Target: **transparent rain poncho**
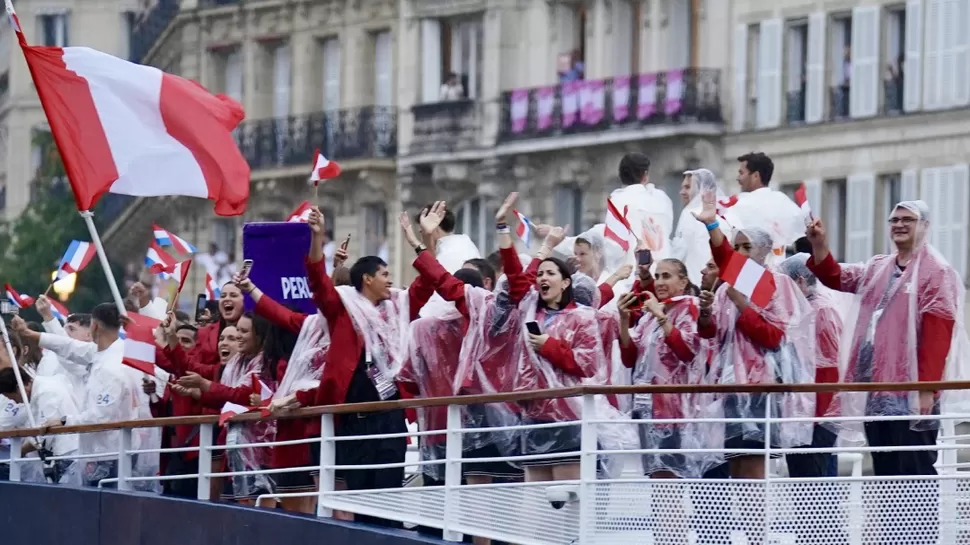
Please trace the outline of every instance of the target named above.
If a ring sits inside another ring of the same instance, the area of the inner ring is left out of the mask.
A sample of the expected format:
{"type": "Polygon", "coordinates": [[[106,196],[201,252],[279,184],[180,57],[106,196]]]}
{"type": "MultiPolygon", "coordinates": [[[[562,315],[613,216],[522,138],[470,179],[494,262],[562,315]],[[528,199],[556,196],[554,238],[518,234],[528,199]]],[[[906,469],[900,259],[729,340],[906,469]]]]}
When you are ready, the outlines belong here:
{"type": "Polygon", "coordinates": [[[741,223],[744,228],[758,228],[771,234],[773,251],[766,260],[766,266],[771,267],[776,265],[785,257],[785,248],[793,244],[805,234],[806,217],[804,212],[785,193],[768,188],[763,188],[750,192],[743,192],[738,195],[737,202],[729,209],[741,223]]]}
{"type": "Polygon", "coordinates": [[[313,390],[319,386],[330,345],[330,338],[329,329],[326,319],[318,312],[307,316],[302,326],[290,358],[287,363],[286,370],[277,390],[273,393],[273,399],[281,399],[303,390],[313,390]]]}
{"type": "MultiPolygon", "coordinates": [[[[668,337],[652,314],[646,313],[630,332],[631,341],[636,350],[636,360],[633,366],[632,383],[636,385],[701,385],[707,382],[706,362],[699,357],[701,342],[697,332],[698,298],[682,296],[666,304],[666,317],[675,330],[668,337]]],[[[722,425],[714,423],[684,422],[674,424],[642,424],[638,426],[642,449],[718,449],[723,443],[722,425]]],[[[688,394],[634,394],[633,399],[633,416],[642,419],[691,419],[714,418],[719,416],[713,407],[711,394],[692,393],[688,394]]],[[[642,457],[644,473],[671,472],[682,478],[700,478],[709,469],[724,461],[720,454],[647,454],[642,457]]]]}
{"type": "MultiPolygon", "coordinates": [[[[927,240],[931,228],[927,205],[921,201],[908,201],[896,205],[911,211],[917,216],[915,245],[911,261],[902,269],[897,264],[897,253],[874,256],[863,264],[811,263],[820,281],[834,289],[857,294],[860,301],[850,311],[845,322],[840,365],[844,370],[842,382],[906,382],[952,380],[966,380],[968,376],[968,342],[964,319],[965,288],[959,274],[927,240]]],[[[950,389],[923,407],[918,392],[841,392],[836,395],[828,411],[829,415],[851,417],[938,414],[942,406],[944,412],[967,412],[970,408],[965,392],[950,389]]],[[[845,422],[840,425],[841,437],[848,441],[861,441],[862,423],[845,422]]],[[[935,429],[940,424],[935,420],[911,420],[913,430],[935,429]]]]}
{"type": "Polygon", "coordinates": [[[632,264],[633,260],[629,253],[624,251],[619,245],[604,236],[605,224],[598,224],[574,237],[567,237],[553,249],[557,254],[564,259],[575,257],[575,244],[578,239],[587,240],[596,259],[596,265],[599,269],[598,277],[594,279],[597,283],[601,283],[626,263],[632,264]]]}
{"type": "MultiPolygon", "coordinates": [[[[709,244],[709,236],[705,227],[694,217],[693,212],[700,212],[702,208],[702,195],[708,191],[714,193],[718,202],[726,200],[727,196],[721,188],[712,172],[706,169],[685,171],[684,175],[692,175],[691,200],[681,212],[671,243],[671,256],[685,264],[690,281],[698,287],[701,283],[701,273],[711,258],[711,252],[709,244]]],[[[726,208],[719,218],[720,229],[729,240],[733,239],[734,230],[743,227],[733,208],[726,208]]]]}
{"type": "MultiPolygon", "coordinates": [[[[723,283],[716,291],[712,311],[716,331],[714,337],[702,343],[711,353],[709,357],[702,355],[703,361],[711,361],[711,381],[721,384],[788,384],[815,383],[815,350],[814,311],[796,284],[788,276],[772,272],[777,289],[765,309],[750,303],[742,314],[728,296],[729,284],[723,283]],[[761,337],[760,341],[751,335],[761,337]]],[[[768,411],[767,400],[771,399],[770,416],[785,418],[815,417],[815,396],[811,393],[739,393],[722,395],[721,400],[725,418],[764,419],[768,411]]],[[[811,422],[788,422],[771,426],[771,446],[794,447],[811,443],[813,430],[811,422]]],[[[725,427],[725,440],[738,439],[765,443],[765,426],[762,422],[728,423],[725,427]]],[[[760,229],[746,228],[740,231],[752,242],[754,255],[750,256],[754,261],[764,260],[771,251],[771,235],[760,229]]]]}
{"type": "MultiPolygon", "coordinates": [[[[237,388],[253,384],[253,374],[271,389],[276,387],[267,367],[272,363],[264,362],[261,354],[248,358],[236,353],[226,365],[219,382],[230,388],[237,388]]],[[[226,446],[269,443],[275,441],[276,431],[276,421],[263,421],[240,423],[229,423],[226,436],[226,446]]],[[[225,456],[230,471],[252,471],[262,469],[269,466],[270,452],[269,447],[227,448],[225,456]]],[[[267,474],[239,475],[231,477],[234,497],[248,498],[262,491],[271,492],[274,484],[267,474]]]]}
{"type": "Polygon", "coordinates": [[[390,298],[377,305],[372,303],[352,286],[337,286],[336,289],[346,310],[352,321],[357,332],[364,340],[364,344],[374,366],[389,380],[395,380],[407,359],[409,342],[410,304],[407,290],[392,289],[390,298]]]}

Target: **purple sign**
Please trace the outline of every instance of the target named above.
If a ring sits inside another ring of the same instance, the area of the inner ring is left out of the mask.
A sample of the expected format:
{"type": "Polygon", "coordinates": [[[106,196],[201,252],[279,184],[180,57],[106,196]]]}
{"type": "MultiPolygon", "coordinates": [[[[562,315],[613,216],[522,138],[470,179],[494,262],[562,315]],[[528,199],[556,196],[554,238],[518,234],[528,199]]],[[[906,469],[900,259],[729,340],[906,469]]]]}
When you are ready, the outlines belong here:
{"type": "MultiPolygon", "coordinates": [[[[253,260],[253,266],[249,276],[253,281],[267,296],[284,305],[306,313],[315,313],[317,309],[312,301],[306,275],[305,258],[308,252],[311,236],[308,225],[304,223],[269,222],[265,223],[246,223],[243,228],[243,258],[253,260]]],[[[247,296],[245,304],[248,310],[253,309],[254,304],[247,296]]]]}
{"type": "Polygon", "coordinates": [[[641,74],[639,77],[639,87],[637,117],[640,121],[650,118],[655,113],[657,105],[657,74],[641,74]]]}
{"type": "Polygon", "coordinates": [[[542,131],[549,129],[553,123],[553,113],[555,101],[555,87],[543,87],[536,90],[537,110],[537,130],[542,131]]]}
{"type": "Polygon", "coordinates": [[[682,107],[682,100],[684,89],[684,70],[675,70],[666,73],[665,115],[674,115],[679,113],[682,107]]]}
{"type": "Polygon", "coordinates": [[[628,116],[630,112],[629,104],[630,100],[630,76],[616,76],[613,80],[613,119],[616,121],[624,121],[628,116]]]}
{"type": "Polygon", "coordinates": [[[529,103],[529,90],[512,90],[510,102],[510,110],[512,133],[521,133],[525,128],[527,123],[529,103]]]}
{"type": "Polygon", "coordinates": [[[579,96],[583,81],[564,82],[561,86],[561,105],[562,111],[561,128],[570,128],[577,120],[580,108],[579,96]]]}
{"type": "Polygon", "coordinates": [[[581,91],[581,116],[582,122],[588,125],[595,125],[602,121],[604,114],[605,92],[604,83],[601,79],[594,81],[585,81],[581,91]]]}

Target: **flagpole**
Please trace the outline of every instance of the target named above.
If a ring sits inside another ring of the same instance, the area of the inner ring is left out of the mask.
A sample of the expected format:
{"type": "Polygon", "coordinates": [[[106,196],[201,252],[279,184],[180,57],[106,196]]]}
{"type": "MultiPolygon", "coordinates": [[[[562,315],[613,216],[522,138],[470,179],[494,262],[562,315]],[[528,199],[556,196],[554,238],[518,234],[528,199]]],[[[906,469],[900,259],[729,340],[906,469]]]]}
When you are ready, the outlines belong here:
{"type": "Polygon", "coordinates": [[[93,221],[93,213],[87,209],[79,212],[86,224],[90,234],[92,242],[95,246],[98,256],[110,288],[114,301],[118,307],[119,311],[122,316],[127,316],[127,314],[122,297],[113,274],[101,240],[99,234],[93,221]]]}
{"type": "Polygon", "coordinates": [[[26,410],[29,424],[31,428],[38,428],[37,423],[31,410],[23,380],[20,372],[20,368],[11,344],[7,328],[4,320],[0,318],[0,332],[3,336],[5,347],[13,369],[17,383],[19,392],[26,410]]]}

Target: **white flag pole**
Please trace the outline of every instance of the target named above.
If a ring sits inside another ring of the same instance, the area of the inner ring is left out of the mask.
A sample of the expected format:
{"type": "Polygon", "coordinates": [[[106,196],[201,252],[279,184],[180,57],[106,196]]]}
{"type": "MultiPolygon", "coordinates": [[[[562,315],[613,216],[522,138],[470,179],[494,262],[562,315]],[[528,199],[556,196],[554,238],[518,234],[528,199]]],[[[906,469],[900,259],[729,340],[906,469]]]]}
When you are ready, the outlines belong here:
{"type": "Polygon", "coordinates": [[[107,280],[115,302],[118,307],[121,316],[127,316],[127,314],[122,297],[113,274],[101,240],[93,220],[93,213],[88,210],[79,212],[86,224],[90,234],[92,241],[95,246],[101,265],[107,280]]]}

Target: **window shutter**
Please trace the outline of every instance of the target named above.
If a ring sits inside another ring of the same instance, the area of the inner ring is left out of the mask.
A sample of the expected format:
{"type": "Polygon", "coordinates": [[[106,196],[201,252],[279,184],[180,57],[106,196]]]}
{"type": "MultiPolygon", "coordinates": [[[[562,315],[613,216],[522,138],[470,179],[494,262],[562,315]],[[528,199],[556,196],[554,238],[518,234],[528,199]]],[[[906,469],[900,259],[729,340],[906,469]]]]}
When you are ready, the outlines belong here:
{"type": "Polygon", "coordinates": [[[821,211],[822,195],[822,181],[819,179],[809,179],[804,181],[809,205],[814,215],[818,215],[821,211]]]}
{"type": "Polygon", "coordinates": [[[951,254],[946,256],[954,268],[959,272],[961,280],[967,277],[968,232],[968,214],[970,214],[970,175],[970,168],[966,163],[950,167],[949,187],[944,192],[947,211],[947,219],[951,254]]]}
{"type": "Polygon", "coordinates": [[[745,127],[745,114],[747,107],[747,25],[739,24],[735,26],[734,47],[735,58],[734,65],[734,105],[732,114],[733,120],[733,127],[735,131],[742,131],[745,127]]]}
{"type": "MultiPolygon", "coordinates": [[[[940,190],[941,168],[928,168],[922,170],[921,176],[920,193],[920,199],[927,203],[931,216],[943,216],[939,206],[940,196],[940,190]]],[[[930,227],[931,229],[930,238],[930,242],[936,246],[942,253],[943,249],[939,248],[938,231],[941,225],[931,217],[930,227]]]]}
{"type": "MultiPolygon", "coordinates": [[[[900,181],[900,200],[903,201],[915,200],[919,199],[919,182],[918,171],[915,169],[910,169],[902,171],[900,181]]],[[[898,203],[890,203],[890,207],[894,206],[898,203]]]]}
{"type": "Polygon", "coordinates": [[[225,94],[240,103],[243,103],[243,63],[242,52],[240,48],[236,48],[226,56],[225,71],[225,94]]]}
{"type": "Polygon", "coordinates": [[[341,48],[339,38],[329,38],[324,41],[323,48],[323,73],[324,77],[323,86],[323,109],[326,111],[332,111],[339,110],[341,106],[341,48]]]}
{"type": "Polygon", "coordinates": [[[850,116],[856,118],[873,116],[877,113],[880,85],[879,54],[880,50],[879,35],[879,6],[865,6],[853,8],[851,43],[852,52],[850,90],[850,116]]]}
{"type": "MultiPolygon", "coordinates": [[[[946,0],[941,3],[940,10],[940,19],[936,30],[940,33],[939,42],[939,55],[938,59],[939,71],[939,79],[941,87],[940,108],[950,108],[956,103],[957,95],[958,76],[956,66],[958,55],[958,29],[954,27],[954,21],[959,15],[958,0],[946,0]]],[[[943,177],[948,177],[949,173],[944,173],[943,177]]]]}
{"type": "Polygon", "coordinates": [[[825,30],[826,14],[821,12],[810,14],[808,29],[808,43],[806,77],[805,117],[807,123],[816,123],[822,121],[826,94],[825,51],[825,30]]]}
{"type": "Polygon", "coordinates": [[[433,19],[422,19],[421,24],[422,54],[422,102],[427,103],[438,102],[439,98],[442,76],[441,28],[440,21],[433,19]]]}
{"type": "Polygon", "coordinates": [[[802,79],[803,71],[806,67],[803,63],[805,56],[803,41],[802,27],[789,27],[786,32],[787,34],[787,82],[785,88],[786,93],[799,91],[802,86],[802,79]]]}
{"type": "Polygon", "coordinates": [[[923,32],[925,48],[923,60],[924,64],[923,73],[923,105],[925,109],[930,110],[943,108],[942,94],[941,53],[942,34],[940,30],[942,0],[926,0],[923,32]]]}
{"type": "Polygon", "coordinates": [[[633,13],[631,0],[613,0],[613,21],[612,25],[613,43],[613,53],[614,75],[631,75],[633,40],[633,30],[639,26],[633,20],[633,13]]]}
{"type": "Polygon", "coordinates": [[[780,123],[781,70],[782,66],[782,19],[773,19],[760,23],[760,36],[758,70],[758,85],[757,124],[759,128],[768,128],[777,127],[780,123]]]}
{"type": "Polygon", "coordinates": [[[667,69],[681,69],[689,67],[691,56],[691,41],[690,0],[668,0],[667,8],[669,13],[667,32],[667,54],[668,60],[667,69]]]}
{"type": "Polygon", "coordinates": [[[922,37],[923,19],[922,0],[908,0],[906,5],[905,20],[905,63],[903,68],[904,86],[903,92],[904,96],[904,111],[909,112],[918,111],[921,107],[922,46],[923,47],[922,37]]]}
{"type": "Polygon", "coordinates": [[[390,31],[382,31],[377,34],[375,38],[375,106],[390,106],[393,102],[392,73],[393,62],[392,51],[392,37],[390,31]]]}
{"type": "Polygon", "coordinates": [[[845,256],[848,263],[867,261],[873,254],[874,240],[875,182],[875,176],[870,173],[850,176],[847,181],[847,217],[848,223],[846,233],[847,243],[845,256]]]}
{"type": "Polygon", "coordinates": [[[953,85],[953,100],[950,107],[965,106],[970,102],[970,79],[967,74],[970,69],[970,35],[967,31],[967,26],[970,22],[968,15],[970,11],[970,0],[956,0],[952,2],[953,20],[949,20],[948,37],[953,40],[952,63],[953,85]]]}
{"type": "Polygon", "coordinates": [[[289,44],[280,44],[274,51],[274,80],[273,115],[277,118],[288,117],[290,110],[291,72],[291,50],[289,44]]]}

